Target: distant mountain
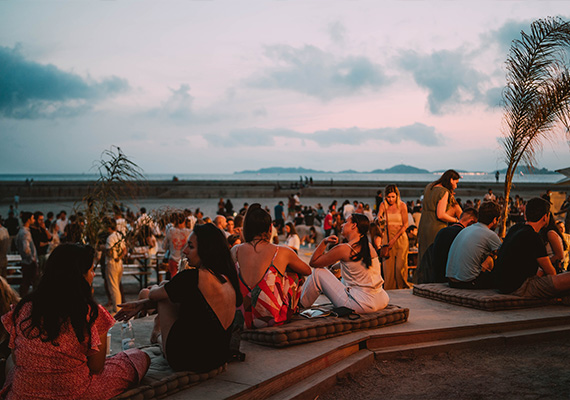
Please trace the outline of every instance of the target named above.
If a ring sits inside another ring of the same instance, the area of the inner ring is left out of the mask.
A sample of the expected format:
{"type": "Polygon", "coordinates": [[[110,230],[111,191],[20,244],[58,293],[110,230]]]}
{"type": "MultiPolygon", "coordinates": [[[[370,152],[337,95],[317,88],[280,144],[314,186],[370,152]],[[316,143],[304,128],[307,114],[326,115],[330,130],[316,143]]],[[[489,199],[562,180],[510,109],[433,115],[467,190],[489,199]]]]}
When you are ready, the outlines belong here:
{"type": "Polygon", "coordinates": [[[249,170],[237,171],[233,174],[268,174],[291,173],[308,174],[313,173],[324,173],[328,171],[323,171],[311,169],[307,169],[300,167],[293,168],[291,167],[267,167],[269,168],[264,168],[257,170],[249,170]]]}
{"type": "MultiPolygon", "coordinates": [[[[279,174],[292,173],[305,175],[319,173],[334,173],[336,172],[310,169],[299,167],[294,168],[292,167],[271,167],[267,168],[263,168],[258,170],[246,170],[233,172],[236,174],[279,174]]],[[[430,171],[402,164],[386,169],[378,169],[368,172],[364,172],[352,170],[344,170],[335,173],[391,173],[430,173],[430,171]]]]}
{"type": "MultiPolygon", "coordinates": [[[[515,173],[519,175],[522,171],[522,174],[532,174],[541,175],[554,174],[558,174],[557,172],[549,170],[545,168],[531,168],[531,167],[527,165],[522,165],[524,166],[518,166],[515,173]]],[[[499,170],[499,171],[502,175],[506,174],[507,170],[505,167],[504,169],[499,170]]],[[[494,170],[493,172],[490,173],[494,173],[494,170]]]]}
{"type": "Polygon", "coordinates": [[[411,173],[409,174],[418,173],[430,173],[430,171],[402,164],[399,164],[387,169],[377,169],[370,172],[373,173],[411,173]]]}

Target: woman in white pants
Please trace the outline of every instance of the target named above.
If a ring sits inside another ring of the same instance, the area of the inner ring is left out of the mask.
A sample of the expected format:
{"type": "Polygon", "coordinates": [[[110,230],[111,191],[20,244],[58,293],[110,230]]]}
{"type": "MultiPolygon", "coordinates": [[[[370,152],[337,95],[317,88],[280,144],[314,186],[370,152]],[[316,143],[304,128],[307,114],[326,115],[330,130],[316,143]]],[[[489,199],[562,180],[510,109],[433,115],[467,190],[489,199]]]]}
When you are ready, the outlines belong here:
{"type": "Polygon", "coordinates": [[[336,307],[344,306],[352,309],[359,313],[369,313],[385,308],[389,301],[388,294],[384,291],[380,265],[377,254],[367,238],[370,222],[364,214],[352,214],[342,226],[342,235],[347,239],[348,243],[338,244],[339,240],[336,236],[327,236],[317,247],[310,261],[310,266],[315,269],[304,284],[300,302],[303,307],[310,307],[321,293],[326,295],[336,307]],[[340,261],[342,281],[339,281],[326,267],[340,261]],[[330,251],[324,252],[328,243],[337,244],[330,251]]]}

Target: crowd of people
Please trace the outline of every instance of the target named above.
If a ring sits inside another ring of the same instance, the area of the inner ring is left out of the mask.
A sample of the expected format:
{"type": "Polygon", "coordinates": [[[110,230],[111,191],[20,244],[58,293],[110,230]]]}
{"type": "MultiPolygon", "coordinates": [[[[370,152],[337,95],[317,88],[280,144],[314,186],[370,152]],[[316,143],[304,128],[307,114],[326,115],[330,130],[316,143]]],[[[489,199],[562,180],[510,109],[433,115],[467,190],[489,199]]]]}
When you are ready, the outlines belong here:
{"type": "MultiPolygon", "coordinates": [[[[463,289],[497,288],[500,292],[529,297],[554,297],[570,293],[570,274],[566,273],[569,242],[564,223],[553,215],[548,195],[526,201],[517,197],[508,202],[489,191],[481,201],[462,201],[454,194],[461,176],[451,169],[426,187],[421,200],[404,202],[396,184],[389,185],[377,194],[373,206],[357,201],[332,202],[326,211],[322,205],[303,205],[299,193],[292,194],[286,204],[280,200],[272,210],[257,203],[244,205],[237,213],[230,200],[219,200],[217,214],[211,218],[196,209],[149,215],[143,207],[137,214],[118,208],[104,219],[97,243],[87,243],[84,218],[80,213],[72,216],[22,212],[14,230],[14,211],[0,225],[0,285],[3,294],[0,357],[6,360],[8,374],[0,398],[48,398],[56,396],[67,398],[111,398],[140,381],[149,367],[149,355],[138,349],[127,350],[112,357],[106,357],[107,332],[115,320],[122,321],[155,312],[151,341],[160,344],[168,364],[176,371],[206,372],[225,364],[240,350],[232,344],[235,331],[285,324],[302,308],[310,308],[322,294],[337,308],[345,307],[356,313],[370,313],[387,307],[390,290],[408,288],[408,253],[417,249],[419,264],[414,275],[414,283],[447,282],[451,287],[463,289]],[[123,261],[135,247],[151,258],[162,252],[167,279],[141,291],[135,301],[125,302],[121,292],[123,261]],[[6,256],[13,243],[21,258],[22,280],[18,297],[7,282],[6,256]],[[101,265],[110,302],[104,306],[95,303],[92,286],[95,266],[101,265]],[[502,207],[509,207],[509,231],[503,240],[495,232],[500,220],[502,207]],[[308,263],[299,253],[315,246],[308,263]]],[[[567,200],[559,213],[569,212],[567,200]]]]}

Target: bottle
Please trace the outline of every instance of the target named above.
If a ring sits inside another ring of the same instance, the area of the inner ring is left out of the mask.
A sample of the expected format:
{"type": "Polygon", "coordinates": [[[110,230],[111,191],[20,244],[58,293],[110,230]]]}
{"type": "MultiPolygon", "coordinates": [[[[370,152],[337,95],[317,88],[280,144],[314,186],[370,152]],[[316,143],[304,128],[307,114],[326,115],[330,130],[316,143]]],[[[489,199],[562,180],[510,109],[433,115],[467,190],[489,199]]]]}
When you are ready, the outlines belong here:
{"type": "Polygon", "coordinates": [[[111,333],[109,330],[107,333],[107,340],[106,351],[106,355],[107,357],[111,355],[111,344],[112,338],[111,333]]]}
{"type": "Polygon", "coordinates": [[[123,322],[121,327],[122,349],[124,351],[135,347],[135,339],[134,330],[132,326],[131,321],[126,321],[128,322],[123,322]]]}

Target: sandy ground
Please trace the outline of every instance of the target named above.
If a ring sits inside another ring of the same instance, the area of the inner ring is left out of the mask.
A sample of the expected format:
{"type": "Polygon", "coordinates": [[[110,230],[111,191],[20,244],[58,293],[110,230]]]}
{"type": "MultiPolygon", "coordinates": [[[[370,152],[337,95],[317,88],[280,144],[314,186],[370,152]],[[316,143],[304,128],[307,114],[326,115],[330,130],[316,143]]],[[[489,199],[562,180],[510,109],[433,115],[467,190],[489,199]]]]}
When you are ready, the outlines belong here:
{"type": "Polygon", "coordinates": [[[570,399],[570,338],[561,340],[494,347],[457,350],[433,355],[427,355],[388,361],[384,360],[378,361],[370,368],[353,375],[340,379],[334,388],[318,397],[319,400],[370,399],[436,399],[570,399]]]}

